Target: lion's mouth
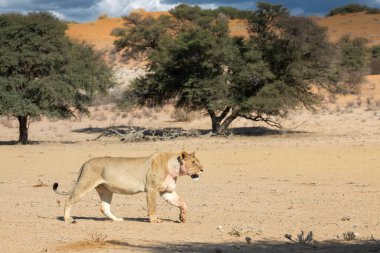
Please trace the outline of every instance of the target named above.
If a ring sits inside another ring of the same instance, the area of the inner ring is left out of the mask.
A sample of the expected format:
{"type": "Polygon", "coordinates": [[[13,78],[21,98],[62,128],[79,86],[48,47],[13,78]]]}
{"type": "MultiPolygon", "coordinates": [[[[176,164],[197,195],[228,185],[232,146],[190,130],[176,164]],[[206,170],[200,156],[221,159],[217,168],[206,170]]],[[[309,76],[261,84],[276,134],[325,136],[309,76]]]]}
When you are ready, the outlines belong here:
{"type": "Polygon", "coordinates": [[[190,175],[193,180],[197,180],[199,177],[200,176],[196,174],[192,174],[190,175]]]}

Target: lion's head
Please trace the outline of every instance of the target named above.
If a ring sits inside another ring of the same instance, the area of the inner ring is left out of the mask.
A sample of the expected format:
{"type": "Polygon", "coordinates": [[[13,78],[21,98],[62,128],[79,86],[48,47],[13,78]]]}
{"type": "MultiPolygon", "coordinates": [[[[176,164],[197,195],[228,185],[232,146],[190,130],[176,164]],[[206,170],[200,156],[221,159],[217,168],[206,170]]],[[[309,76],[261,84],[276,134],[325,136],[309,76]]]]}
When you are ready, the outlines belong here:
{"type": "Polygon", "coordinates": [[[203,171],[203,167],[200,163],[198,159],[195,157],[195,153],[188,154],[188,153],[184,151],[182,152],[181,153],[179,159],[181,163],[181,173],[184,175],[190,175],[192,179],[196,180],[203,171]]]}

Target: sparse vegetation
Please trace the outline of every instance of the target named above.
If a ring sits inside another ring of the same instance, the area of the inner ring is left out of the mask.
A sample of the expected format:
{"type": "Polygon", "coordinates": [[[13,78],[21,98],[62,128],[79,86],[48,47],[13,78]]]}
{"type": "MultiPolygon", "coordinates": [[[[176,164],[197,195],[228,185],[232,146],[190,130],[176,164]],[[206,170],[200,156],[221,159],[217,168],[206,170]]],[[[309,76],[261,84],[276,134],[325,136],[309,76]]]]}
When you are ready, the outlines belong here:
{"type": "MultiPolygon", "coordinates": [[[[245,236],[245,238],[244,238],[247,243],[250,244],[252,240],[251,236],[254,235],[261,235],[263,231],[261,227],[256,227],[246,226],[248,227],[235,226],[228,232],[226,233],[229,234],[231,236],[236,237],[240,237],[245,236]]],[[[221,229],[218,228],[219,230],[223,232],[223,231],[222,227],[221,229]]]]}
{"type": "Polygon", "coordinates": [[[365,5],[362,5],[354,3],[355,4],[350,4],[340,7],[335,8],[330,11],[327,15],[328,16],[332,16],[340,14],[344,14],[361,12],[365,12],[368,14],[378,14],[380,13],[380,9],[378,8],[372,8],[365,5]]]}
{"type": "Polygon", "coordinates": [[[176,121],[181,122],[189,122],[193,120],[195,116],[195,112],[187,111],[181,108],[176,108],[172,113],[170,117],[176,121]]]}
{"type": "Polygon", "coordinates": [[[346,35],[341,38],[338,44],[338,74],[341,81],[337,88],[337,93],[358,93],[358,84],[362,82],[364,75],[369,73],[370,60],[370,56],[368,51],[366,47],[367,40],[363,38],[355,38],[351,39],[349,35],[346,35]]]}
{"type": "Polygon", "coordinates": [[[289,240],[297,244],[308,245],[310,245],[313,241],[314,243],[313,233],[312,231],[308,232],[305,238],[305,234],[304,231],[301,231],[297,236],[297,238],[295,239],[293,239],[291,234],[285,234],[284,237],[289,240]]]}
{"type": "Polygon", "coordinates": [[[109,18],[107,14],[106,13],[102,13],[104,14],[99,15],[98,20],[103,20],[109,18]]]}
{"type": "Polygon", "coordinates": [[[91,241],[99,243],[105,242],[107,237],[109,237],[105,234],[101,233],[93,233],[95,234],[91,234],[91,241]]]}
{"type": "Polygon", "coordinates": [[[10,117],[1,117],[0,119],[0,123],[4,126],[8,128],[12,128],[13,127],[12,120],[11,121],[10,117]]]}
{"type": "Polygon", "coordinates": [[[380,74],[380,46],[375,46],[371,47],[370,51],[372,59],[371,60],[371,74],[380,74]]]}
{"type": "Polygon", "coordinates": [[[342,235],[343,240],[346,241],[351,241],[356,239],[356,233],[355,233],[351,231],[346,231],[348,232],[344,232],[342,235]]]}

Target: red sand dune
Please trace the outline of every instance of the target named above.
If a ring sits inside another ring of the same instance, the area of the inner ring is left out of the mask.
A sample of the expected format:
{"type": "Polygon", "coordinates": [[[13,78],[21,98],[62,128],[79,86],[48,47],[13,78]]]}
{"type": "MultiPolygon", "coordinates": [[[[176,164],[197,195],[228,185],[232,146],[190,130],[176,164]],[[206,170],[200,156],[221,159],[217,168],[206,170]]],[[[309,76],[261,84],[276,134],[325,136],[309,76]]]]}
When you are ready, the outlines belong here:
{"type": "MultiPolygon", "coordinates": [[[[328,17],[311,17],[320,25],[327,28],[329,37],[332,42],[337,42],[342,35],[349,34],[353,37],[363,37],[367,39],[369,46],[380,44],[380,14],[352,13],[354,14],[339,15],[328,17]]],[[[123,27],[124,22],[122,18],[110,18],[106,17],[89,23],[70,23],[67,32],[68,36],[75,39],[88,42],[93,45],[98,49],[112,48],[115,37],[110,34],[113,29],[119,27],[123,27]]],[[[239,20],[231,20],[230,23],[231,34],[235,36],[243,36],[247,35],[247,25],[245,21],[239,20]]],[[[146,12],[143,10],[137,10],[144,15],[148,15],[156,18],[160,15],[169,13],[165,12],[146,12]]]]}

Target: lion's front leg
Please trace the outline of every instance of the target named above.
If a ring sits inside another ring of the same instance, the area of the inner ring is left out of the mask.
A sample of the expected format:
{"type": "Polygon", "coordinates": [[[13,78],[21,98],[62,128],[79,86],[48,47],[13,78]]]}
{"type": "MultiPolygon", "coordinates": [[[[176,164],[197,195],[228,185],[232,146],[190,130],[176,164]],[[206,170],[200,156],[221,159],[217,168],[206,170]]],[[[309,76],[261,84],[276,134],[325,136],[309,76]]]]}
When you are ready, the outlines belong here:
{"type": "Polygon", "coordinates": [[[156,205],[157,201],[158,191],[154,189],[151,189],[147,191],[147,196],[148,214],[149,218],[151,223],[156,223],[161,221],[157,218],[156,211],[156,205]]]}
{"type": "Polygon", "coordinates": [[[171,191],[173,192],[165,192],[160,195],[168,202],[180,208],[180,214],[179,218],[181,222],[185,223],[186,221],[187,208],[185,202],[184,203],[175,191],[171,191]]]}

